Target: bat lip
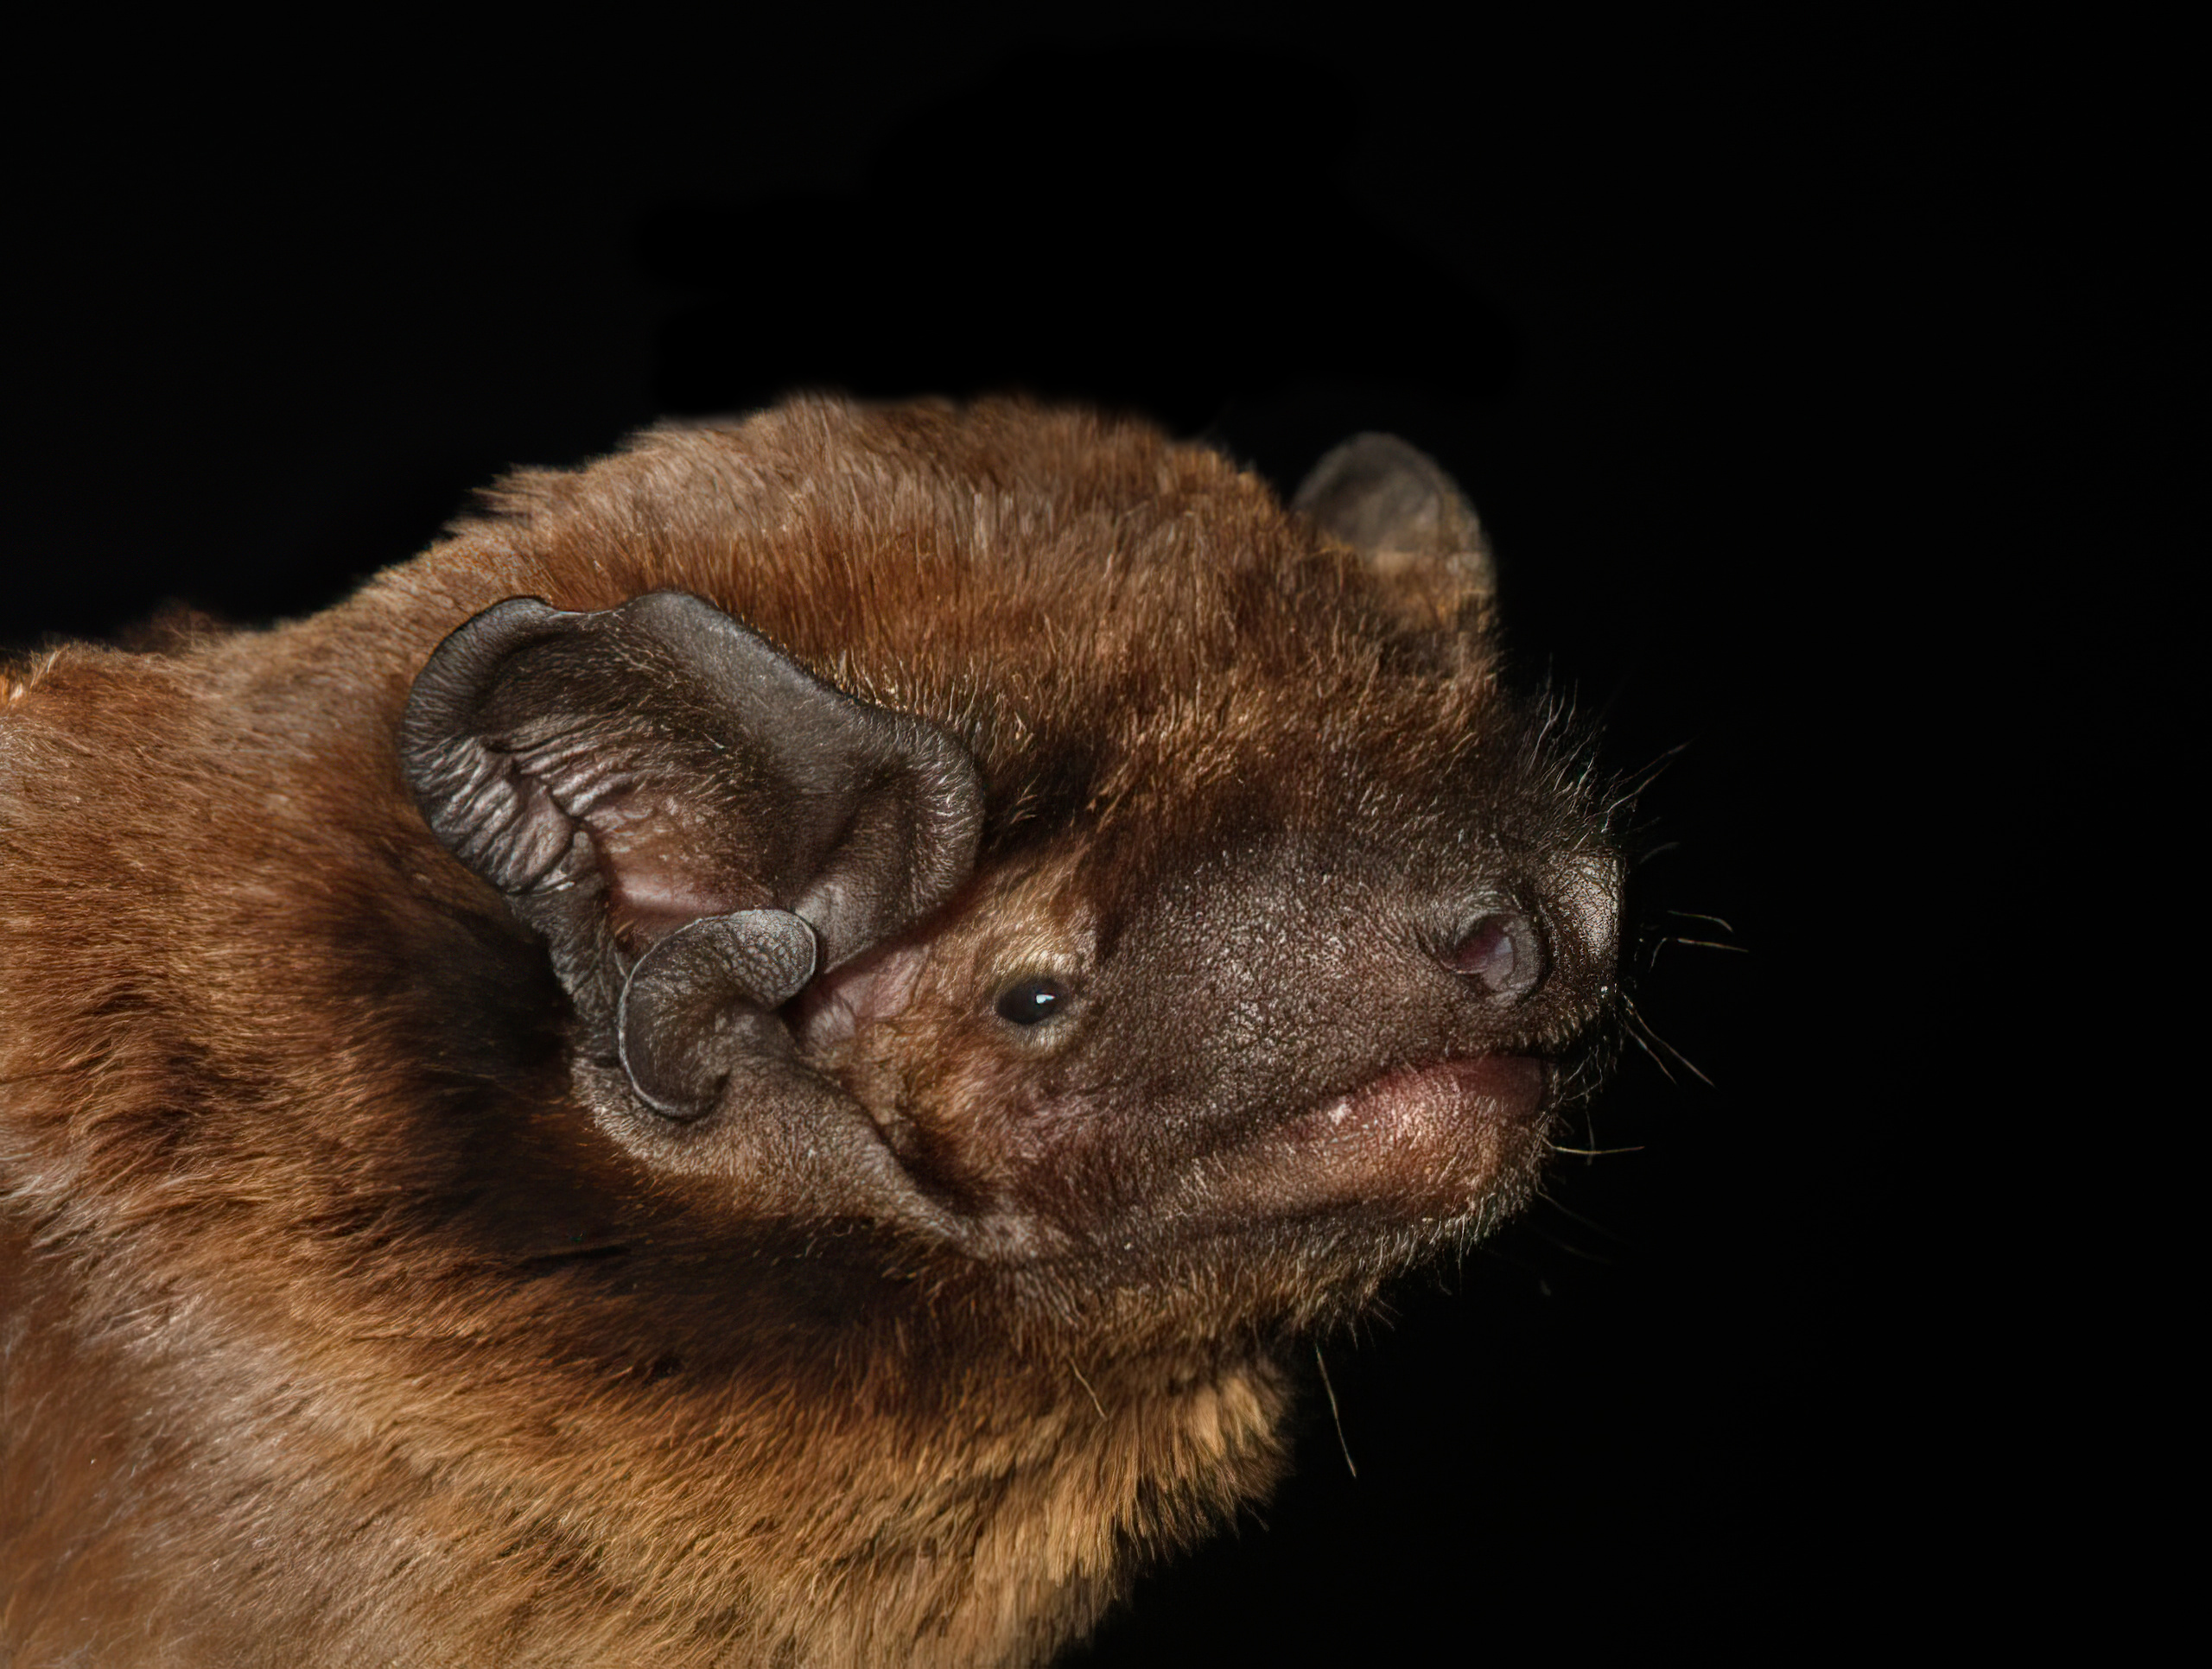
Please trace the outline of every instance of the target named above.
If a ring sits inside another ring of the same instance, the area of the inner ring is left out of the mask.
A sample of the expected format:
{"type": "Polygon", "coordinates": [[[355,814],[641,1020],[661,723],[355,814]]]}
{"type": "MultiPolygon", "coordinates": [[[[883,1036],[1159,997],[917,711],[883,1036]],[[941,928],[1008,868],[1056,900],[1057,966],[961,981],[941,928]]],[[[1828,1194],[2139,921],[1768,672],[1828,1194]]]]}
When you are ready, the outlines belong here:
{"type": "MultiPolygon", "coordinates": [[[[1125,1252],[1274,1236],[1300,1221],[1382,1234],[1493,1222],[1523,1202],[1542,1168],[1562,1074],[1552,1059],[1527,1053],[1497,1052],[1427,1058],[1371,1073],[1353,1085],[1185,1160],[1172,1180],[1086,1225],[1033,1204],[971,1213],[952,1206],[953,1238],[987,1262],[1025,1263],[1103,1244],[1125,1252]]],[[[887,1156],[904,1168],[897,1141],[885,1133],[887,1156]]]]}
{"type": "Polygon", "coordinates": [[[1541,1164],[1548,1114],[1556,1097],[1557,1069],[1549,1060],[1530,1055],[1498,1053],[1445,1058],[1392,1068],[1215,1156],[1201,1184],[1215,1222],[1230,1214],[1242,1220],[1346,1212],[1398,1221],[1458,1217],[1482,1209],[1525,1184],[1541,1164]]]}

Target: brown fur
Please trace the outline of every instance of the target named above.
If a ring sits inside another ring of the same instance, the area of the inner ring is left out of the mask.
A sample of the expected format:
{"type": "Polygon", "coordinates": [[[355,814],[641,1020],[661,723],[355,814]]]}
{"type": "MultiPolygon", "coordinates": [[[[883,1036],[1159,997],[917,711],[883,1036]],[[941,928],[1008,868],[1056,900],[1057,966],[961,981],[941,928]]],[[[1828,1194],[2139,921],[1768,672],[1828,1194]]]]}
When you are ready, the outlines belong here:
{"type": "Polygon", "coordinates": [[[1485,1121],[1444,1153],[1310,1160],[1279,1139],[1283,1120],[1463,1055],[1566,1056],[1606,1005],[1615,861],[1577,769],[1497,687],[1486,564],[1351,549],[1217,455],[1134,426],[1011,403],[870,409],[804,401],[735,425],[664,428],[586,471],[513,477],[451,539],[315,619],[253,634],[183,620],[135,653],[73,644],[0,672],[0,1659],[26,1664],[1032,1663],[1088,1627],[1141,1562],[1199,1536],[1282,1473],[1286,1340],[1357,1306],[1391,1273],[1481,1230],[1528,1193],[1544,1121],[1485,1121]],[[853,696],[931,721],[966,748],[986,785],[979,858],[959,892],[786,1010],[807,1072],[860,1104],[949,1229],[780,1203],[757,1177],[691,1158],[577,1041],[540,941],[424,827],[395,747],[412,682],[448,632],[512,595],[591,612],[670,587],[704,597],[853,696]],[[1477,1003],[1413,949],[1420,897],[1510,872],[1548,925],[1550,975],[1518,1006],[1477,1003]],[[989,1006],[1007,977],[1047,968],[1102,982],[1081,1050],[1015,1037],[989,1006]],[[862,996],[858,1023],[833,1024],[839,991],[862,996]]]}

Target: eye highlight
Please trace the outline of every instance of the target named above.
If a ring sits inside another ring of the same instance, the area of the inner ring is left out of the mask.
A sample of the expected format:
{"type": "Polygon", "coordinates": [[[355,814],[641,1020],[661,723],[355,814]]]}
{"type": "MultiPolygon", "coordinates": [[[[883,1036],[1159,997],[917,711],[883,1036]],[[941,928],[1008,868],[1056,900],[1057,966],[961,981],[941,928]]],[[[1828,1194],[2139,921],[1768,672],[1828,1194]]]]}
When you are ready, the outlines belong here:
{"type": "Polygon", "coordinates": [[[995,1012],[1002,1019],[1019,1026],[1034,1026],[1067,1011],[1071,993],[1064,982],[1048,976],[1032,976],[1020,980],[1002,992],[995,1001],[995,1012]]]}

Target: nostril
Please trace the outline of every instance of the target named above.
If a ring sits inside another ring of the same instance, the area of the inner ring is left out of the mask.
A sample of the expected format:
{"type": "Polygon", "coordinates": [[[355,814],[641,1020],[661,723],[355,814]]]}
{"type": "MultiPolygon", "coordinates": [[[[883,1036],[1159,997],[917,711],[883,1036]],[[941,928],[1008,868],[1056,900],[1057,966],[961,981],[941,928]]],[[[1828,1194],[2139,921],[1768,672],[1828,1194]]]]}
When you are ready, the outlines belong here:
{"type": "Polygon", "coordinates": [[[1483,987],[1491,994],[1516,999],[1532,991],[1543,977],[1546,959],[1533,919],[1519,912],[1502,911],[1487,914],[1475,920],[1442,958],[1448,968],[1483,987]]]}

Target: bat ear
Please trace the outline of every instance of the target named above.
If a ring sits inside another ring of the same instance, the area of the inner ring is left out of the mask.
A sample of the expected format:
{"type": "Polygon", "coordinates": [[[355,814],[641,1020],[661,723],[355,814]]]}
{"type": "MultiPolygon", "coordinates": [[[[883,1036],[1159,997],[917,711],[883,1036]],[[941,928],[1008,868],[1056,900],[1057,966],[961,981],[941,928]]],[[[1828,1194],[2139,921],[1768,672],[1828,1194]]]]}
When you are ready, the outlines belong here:
{"type": "Polygon", "coordinates": [[[715,1077],[704,1057],[788,1042],[772,1012],[812,977],[896,931],[945,898],[971,870],[981,823],[982,786],[965,750],[934,726],[845,696],[706,601],[664,591],[598,612],[563,612],[534,598],[512,598],[473,618],[441,644],[414,683],[400,734],[402,771],[429,826],[463,864],[501,892],[518,918],[541,934],[584,1030],[578,1044],[601,1059],[623,1058],[639,1095],[664,1114],[697,1113],[715,1077]]]}
{"type": "Polygon", "coordinates": [[[1491,602],[1496,592],[1492,561],[1475,510],[1448,474],[1427,455],[1393,435],[1369,432],[1333,447],[1313,469],[1294,495],[1291,506],[1327,533],[1363,553],[1408,615],[1425,624],[1453,625],[1491,602]]]}

